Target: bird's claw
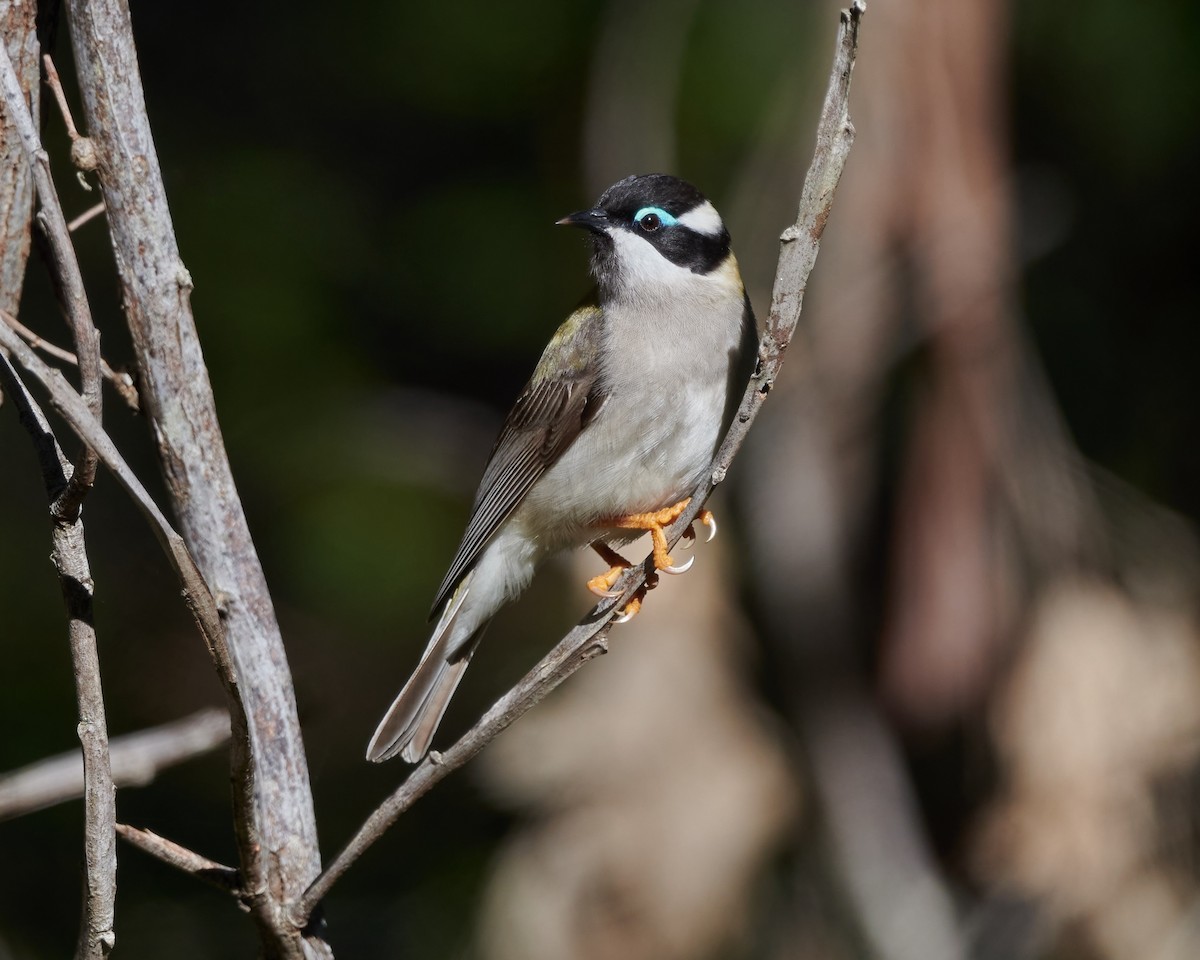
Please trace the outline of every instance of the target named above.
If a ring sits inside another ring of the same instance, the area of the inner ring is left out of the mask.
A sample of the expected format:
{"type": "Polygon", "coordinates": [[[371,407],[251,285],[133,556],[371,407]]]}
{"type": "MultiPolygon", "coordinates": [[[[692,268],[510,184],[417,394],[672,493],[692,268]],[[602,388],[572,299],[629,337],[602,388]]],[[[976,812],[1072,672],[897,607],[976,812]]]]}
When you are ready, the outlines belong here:
{"type": "Polygon", "coordinates": [[[695,561],[695,556],[693,555],[684,564],[676,566],[668,566],[661,568],[661,572],[666,574],[677,575],[685,573],[691,568],[695,561]]]}
{"type": "Polygon", "coordinates": [[[658,586],[659,580],[657,573],[648,574],[642,586],[638,588],[617,617],[612,621],[616,624],[627,623],[637,615],[641,608],[647,592],[658,586]]]}
{"type": "Polygon", "coordinates": [[[586,584],[588,590],[600,597],[609,599],[621,596],[621,591],[613,589],[619,578],[630,565],[624,558],[603,544],[597,543],[592,546],[600,556],[610,563],[610,569],[605,573],[592,578],[586,584]]]}
{"type": "MultiPolygon", "coordinates": [[[[700,512],[696,519],[709,528],[705,543],[712,541],[716,537],[718,528],[715,516],[712,511],[705,509],[700,512]]],[[[683,534],[683,541],[681,545],[685,548],[690,549],[695,545],[696,533],[693,523],[688,525],[683,534]]]]}

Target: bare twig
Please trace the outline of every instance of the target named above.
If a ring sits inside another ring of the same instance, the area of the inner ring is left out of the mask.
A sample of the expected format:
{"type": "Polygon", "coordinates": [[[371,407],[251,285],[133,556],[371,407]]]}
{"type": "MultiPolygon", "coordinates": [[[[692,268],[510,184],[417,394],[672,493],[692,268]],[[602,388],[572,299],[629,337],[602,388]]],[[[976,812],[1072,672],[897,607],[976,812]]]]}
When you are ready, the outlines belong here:
{"type": "Polygon", "coordinates": [[[216,665],[229,692],[235,734],[232,752],[235,826],[241,867],[265,953],[275,958],[329,956],[328,948],[313,931],[300,931],[291,923],[289,908],[321,870],[315,814],[291,675],[268,587],[252,540],[227,456],[190,303],[191,279],[180,257],[144,98],[126,0],[67,0],[71,38],[82,91],[86,128],[93,143],[122,290],[122,299],[140,369],[139,390],[159,448],[160,462],[183,533],[205,577],[222,598],[224,619],[216,665]]]}
{"type": "Polygon", "coordinates": [[[136,828],[126,824],[117,824],[116,832],[122,839],[146,853],[159,859],[168,864],[241,898],[244,892],[239,872],[235,869],[212,860],[150,831],[136,828]]]}
{"type": "MultiPolygon", "coordinates": [[[[36,218],[48,241],[52,271],[75,344],[79,364],[82,392],[90,413],[99,420],[102,406],[99,335],[93,324],[80,270],[50,171],[48,156],[42,146],[18,79],[6,52],[0,47],[0,96],[8,122],[16,128],[33,171],[34,181],[41,206],[36,218]]],[[[94,482],[97,460],[96,454],[85,446],[78,457],[66,489],[61,492],[53,508],[57,518],[72,519],[77,515],[84,498],[94,482]]]]}
{"type": "MultiPolygon", "coordinates": [[[[23,324],[14,316],[4,309],[0,309],[0,319],[26,340],[31,347],[72,365],[77,365],[78,361],[75,354],[51,343],[23,324]]],[[[104,377],[134,412],[138,412],[140,406],[137,391],[132,378],[129,374],[115,370],[101,358],[101,370],[104,377]]]]}
{"type": "Polygon", "coordinates": [[[92,609],[93,587],[82,520],[78,513],[67,518],[55,510],[69,484],[72,469],[62,452],[41,409],[32,398],[6,356],[0,353],[0,376],[13,398],[20,420],[30,434],[37,452],[50,505],[53,559],[69,617],[68,637],[71,651],[79,717],[77,730],[82,748],[82,759],[79,765],[85,803],[84,847],[86,867],[83,917],[75,960],[99,960],[110,952],[116,939],[113,931],[116,889],[115,804],[104,703],[92,609]]]}
{"type": "Polygon", "coordinates": [[[8,350],[21,366],[35,377],[49,392],[52,405],[63,417],[74,432],[97,452],[101,460],[133,499],[149,522],[181,582],[184,598],[214,655],[226,665],[222,676],[235,681],[225,646],[224,633],[216,602],[179,534],[174,530],[102,428],[91,415],[82,397],[71,388],[60,371],[47,365],[6,325],[0,324],[0,346],[8,350]]]}
{"type": "MultiPolygon", "coordinates": [[[[716,456],[709,476],[697,489],[688,508],[671,528],[669,540],[673,545],[693,521],[716,485],[722,482],[776,378],[799,318],[804,291],[818,252],[820,240],[831,209],[834,193],[854,138],[848,105],[849,84],[857,47],[858,29],[866,4],[856,0],[848,11],[842,11],[834,64],[818,128],[816,151],[805,181],[796,222],[784,232],[769,318],[760,345],[758,366],[746,390],[737,415],[716,456]]],[[[617,584],[621,596],[597,605],[555,648],[445,753],[431,752],[388,799],[373,812],[342,851],[309,888],[293,910],[294,922],[302,926],[335,882],[418,799],[443,778],[475,756],[483,747],[591,658],[607,649],[606,633],[612,617],[644,583],[654,564],[651,556],[644,563],[629,570],[617,584]]]]}
{"type": "MultiPolygon", "coordinates": [[[[41,460],[52,520],[53,559],[68,612],[70,642],[79,715],[78,732],[83,752],[85,811],[85,904],[75,958],[85,960],[107,956],[116,940],[113,930],[116,888],[115,809],[103,694],[92,612],[93,585],[80,513],[83,500],[93,485],[98,457],[85,443],[72,469],[63,463],[59,449],[56,463],[43,453],[41,460]]],[[[98,421],[102,411],[99,335],[93,324],[80,271],[44,151],[21,84],[4,45],[0,44],[0,96],[7,125],[15,128],[30,165],[41,207],[36,219],[48,239],[52,273],[75,343],[84,401],[88,412],[98,421]]],[[[3,371],[23,421],[39,449],[58,446],[41,412],[5,359],[3,371]]]]}
{"type": "Polygon", "coordinates": [[[60,79],[52,58],[49,54],[44,54],[43,59],[47,85],[51,88],[65,125],[69,137],[72,142],[81,139],[65,97],[60,79]]]}
{"type": "Polygon", "coordinates": [[[68,222],[67,227],[69,232],[73,233],[79,228],[96,217],[105,212],[105,206],[102,200],[68,222]]]}
{"type": "Polygon", "coordinates": [[[568,634],[513,688],[491,707],[475,725],[445,752],[431,751],[391,796],[374,811],[347,845],[306,892],[296,907],[294,917],[296,924],[304,924],[335,881],[417,800],[450,773],[462,766],[512,723],[534,706],[586,662],[607,652],[607,635],[613,611],[600,612],[598,607],[568,634]]]}
{"type": "MultiPolygon", "coordinates": [[[[143,786],[153,781],[160,771],[208,752],[228,741],[230,734],[229,717],[223,709],[207,708],[177,721],[111,739],[109,746],[113,784],[118,788],[143,786]]],[[[10,819],[78,798],[84,794],[83,767],[77,751],[70,752],[44,759],[0,776],[0,820],[10,819]]]]}

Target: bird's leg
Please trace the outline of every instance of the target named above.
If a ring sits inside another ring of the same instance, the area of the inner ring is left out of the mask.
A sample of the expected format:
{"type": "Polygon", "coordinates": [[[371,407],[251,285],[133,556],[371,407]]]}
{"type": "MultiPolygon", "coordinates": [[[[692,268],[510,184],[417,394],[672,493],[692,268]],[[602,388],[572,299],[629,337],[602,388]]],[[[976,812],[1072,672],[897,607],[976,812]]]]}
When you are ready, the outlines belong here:
{"type": "Polygon", "coordinates": [[[655,569],[662,570],[673,567],[673,561],[669,554],[664,528],[680,516],[690,502],[689,497],[671,506],[654,512],[634,514],[614,519],[604,525],[624,529],[630,529],[650,532],[652,537],[655,569]]]}
{"type": "Polygon", "coordinates": [[[612,590],[613,586],[625,570],[631,566],[630,562],[600,540],[591,543],[592,549],[611,567],[608,571],[589,580],[586,585],[589,590],[600,597],[612,597],[616,595],[612,590]]]}

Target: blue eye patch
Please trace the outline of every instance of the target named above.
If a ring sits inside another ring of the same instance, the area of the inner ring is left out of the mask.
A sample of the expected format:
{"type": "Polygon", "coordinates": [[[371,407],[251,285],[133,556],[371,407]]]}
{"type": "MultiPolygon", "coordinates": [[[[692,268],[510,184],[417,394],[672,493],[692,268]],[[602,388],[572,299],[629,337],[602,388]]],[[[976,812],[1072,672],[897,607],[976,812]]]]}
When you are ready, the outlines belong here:
{"type": "Polygon", "coordinates": [[[674,225],[678,222],[676,218],[671,215],[661,208],[653,206],[640,208],[633,218],[633,223],[639,223],[646,215],[653,214],[658,218],[661,226],[665,227],[669,227],[674,225]]]}

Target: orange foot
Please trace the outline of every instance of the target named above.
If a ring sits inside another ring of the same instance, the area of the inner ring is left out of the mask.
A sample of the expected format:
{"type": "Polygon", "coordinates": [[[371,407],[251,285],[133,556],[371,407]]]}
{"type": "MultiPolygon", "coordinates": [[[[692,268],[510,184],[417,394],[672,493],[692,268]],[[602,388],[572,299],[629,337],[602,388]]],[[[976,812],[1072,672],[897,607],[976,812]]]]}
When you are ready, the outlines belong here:
{"type": "Polygon", "coordinates": [[[673,561],[669,554],[664,528],[678,518],[690,503],[689,497],[671,506],[654,512],[634,514],[618,518],[605,524],[612,527],[650,532],[652,537],[654,565],[656,569],[680,572],[673,569],[673,561]]]}
{"type": "Polygon", "coordinates": [[[633,595],[613,622],[617,624],[627,623],[639,612],[648,590],[652,589],[658,585],[658,579],[656,574],[652,574],[640,588],[633,595]]]}
{"type": "MultiPolygon", "coordinates": [[[[610,569],[604,574],[598,575],[587,582],[588,589],[599,596],[609,598],[619,596],[619,592],[613,589],[616,582],[631,563],[601,541],[596,541],[590,545],[601,558],[610,564],[610,569]]],[[[643,586],[639,588],[626,604],[614,623],[625,623],[632,619],[639,611],[647,591],[657,585],[657,575],[651,575],[643,586]]]]}
{"type": "Polygon", "coordinates": [[[602,542],[598,541],[591,544],[593,550],[606,562],[610,564],[610,569],[604,574],[599,575],[589,580],[586,585],[589,590],[600,597],[610,598],[618,595],[612,588],[623,572],[631,566],[630,562],[602,542]]]}

